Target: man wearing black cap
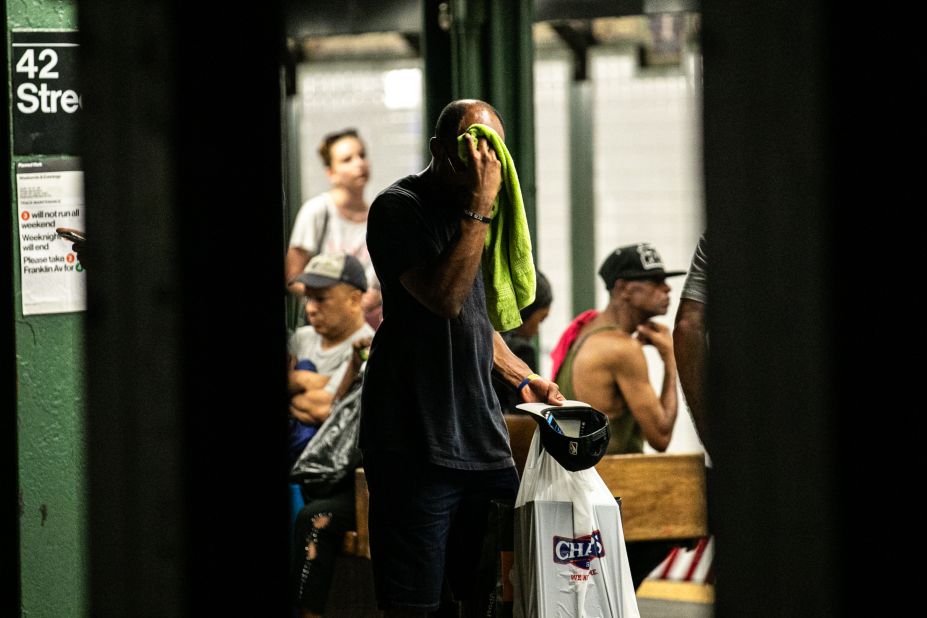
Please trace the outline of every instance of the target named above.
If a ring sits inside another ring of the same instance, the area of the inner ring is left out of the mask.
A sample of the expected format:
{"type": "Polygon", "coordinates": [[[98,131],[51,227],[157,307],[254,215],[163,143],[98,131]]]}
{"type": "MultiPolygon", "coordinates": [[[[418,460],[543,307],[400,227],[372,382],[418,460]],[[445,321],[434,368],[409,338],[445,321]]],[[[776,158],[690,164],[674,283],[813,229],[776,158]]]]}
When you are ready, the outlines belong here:
{"type": "MultiPolygon", "coordinates": [[[[582,326],[566,353],[555,378],[565,397],[588,403],[608,416],[611,434],[607,454],[642,453],[644,439],[656,450],[664,452],[670,441],[677,414],[676,366],[672,338],[668,328],[651,320],[655,315],[666,315],[670,301],[667,277],[683,275],[684,271],[666,271],[662,259],[654,247],[647,242],[618,248],[606,257],[598,271],[610,295],[607,307],[582,326]],[[664,363],[666,369],[659,397],[651,385],[643,345],[654,345],[664,363]]],[[[628,559],[635,589],[668,553],[673,542],[627,542],[628,559]]]]}
{"type": "Polygon", "coordinates": [[[644,439],[656,450],[664,451],[669,444],[677,414],[676,368],[672,338],[668,328],[651,320],[654,316],[666,314],[670,303],[667,277],[682,275],[685,271],[667,272],[656,249],[647,242],[618,248],[605,259],[599,270],[609,294],[609,305],[582,328],[567,353],[554,379],[566,397],[586,402],[608,415],[612,429],[608,454],[641,453],[644,439]],[[656,348],[666,366],[660,396],[651,387],[643,346],[649,344],[656,348]]]}

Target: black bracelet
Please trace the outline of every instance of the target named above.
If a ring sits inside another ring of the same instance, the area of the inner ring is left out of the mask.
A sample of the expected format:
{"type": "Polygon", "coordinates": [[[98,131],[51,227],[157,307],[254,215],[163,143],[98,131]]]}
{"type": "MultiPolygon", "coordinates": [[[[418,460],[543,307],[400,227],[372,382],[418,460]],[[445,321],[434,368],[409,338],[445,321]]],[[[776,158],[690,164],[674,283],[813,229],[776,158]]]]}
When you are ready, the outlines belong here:
{"type": "Polygon", "coordinates": [[[481,222],[481,223],[488,224],[493,220],[490,217],[486,217],[479,214],[470,210],[462,210],[463,215],[471,218],[481,222]]]}

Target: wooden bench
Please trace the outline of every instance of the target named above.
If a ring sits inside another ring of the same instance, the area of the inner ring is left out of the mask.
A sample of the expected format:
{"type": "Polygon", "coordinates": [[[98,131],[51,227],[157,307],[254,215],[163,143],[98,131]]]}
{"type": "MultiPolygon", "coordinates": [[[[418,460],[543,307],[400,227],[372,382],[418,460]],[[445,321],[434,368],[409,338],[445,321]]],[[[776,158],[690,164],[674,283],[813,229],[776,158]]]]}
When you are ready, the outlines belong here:
{"type": "Polygon", "coordinates": [[[679,540],[700,538],[708,535],[704,456],[700,453],[682,454],[662,454],[606,455],[595,467],[614,496],[621,498],[621,517],[626,541],[655,540],[679,540]]]}
{"type": "Polygon", "coordinates": [[[350,531],[346,533],[344,551],[351,555],[370,559],[368,521],[369,499],[369,492],[363,468],[358,468],[355,472],[355,482],[356,514],[357,531],[350,531]]]}

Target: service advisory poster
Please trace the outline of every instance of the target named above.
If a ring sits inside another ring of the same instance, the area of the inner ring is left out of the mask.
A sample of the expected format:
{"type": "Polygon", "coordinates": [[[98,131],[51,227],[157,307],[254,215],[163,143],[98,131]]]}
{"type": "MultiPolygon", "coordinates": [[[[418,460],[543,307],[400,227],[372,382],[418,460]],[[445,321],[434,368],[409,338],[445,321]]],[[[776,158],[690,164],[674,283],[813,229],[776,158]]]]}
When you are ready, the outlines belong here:
{"type": "Polygon", "coordinates": [[[57,227],[69,227],[84,231],[84,180],[79,158],[21,161],[16,163],[19,234],[22,283],[22,315],[74,312],[86,310],[85,272],[72,249],[72,242],[59,237],[56,232],[57,227]]]}

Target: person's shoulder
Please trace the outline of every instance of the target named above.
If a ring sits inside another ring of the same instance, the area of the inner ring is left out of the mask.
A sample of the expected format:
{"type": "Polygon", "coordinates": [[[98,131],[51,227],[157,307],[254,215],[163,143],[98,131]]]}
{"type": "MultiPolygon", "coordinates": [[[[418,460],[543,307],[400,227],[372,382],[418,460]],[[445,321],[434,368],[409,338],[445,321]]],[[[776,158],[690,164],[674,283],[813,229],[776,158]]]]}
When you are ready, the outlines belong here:
{"type": "Polygon", "coordinates": [[[622,331],[600,333],[590,339],[582,351],[586,356],[585,365],[607,373],[615,378],[619,376],[632,377],[645,376],[647,372],[647,362],[642,343],[635,338],[622,331]]]}
{"type": "Polygon", "coordinates": [[[643,358],[643,346],[640,341],[619,328],[602,330],[591,334],[583,346],[589,354],[604,363],[620,363],[639,358],[643,358]]]}
{"type": "Polygon", "coordinates": [[[319,212],[327,209],[331,201],[330,196],[328,192],[323,192],[303,202],[300,208],[300,211],[311,212],[319,212]]]}
{"type": "Polygon", "coordinates": [[[375,208],[381,208],[385,206],[407,204],[412,203],[417,205],[420,201],[420,177],[417,175],[409,175],[398,180],[379,192],[371,204],[371,211],[375,208]]]}
{"type": "Polygon", "coordinates": [[[297,213],[294,223],[294,238],[291,239],[291,243],[306,234],[312,234],[311,230],[313,226],[321,226],[326,213],[330,212],[331,199],[328,193],[326,192],[315,196],[305,201],[301,206],[297,213]]]}
{"type": "Polygon", "coordinates": [[[413,175],[400,179],[379,193],[372,203],[368,215],[368,246],[372,236],[375,240],[381,233],[405,235],[404,231],[417,223],[428,220],[428,214],[423,201],[421,191],[421,182],[419,176],[413,175]]]}
{"type": "Polygon", "coordinates": [[[695,259],[701,261],[702,263],[706,263],[708,258],[708,248],[707,233],[703,233],[697,242],[695,254],[695,259]]]}

